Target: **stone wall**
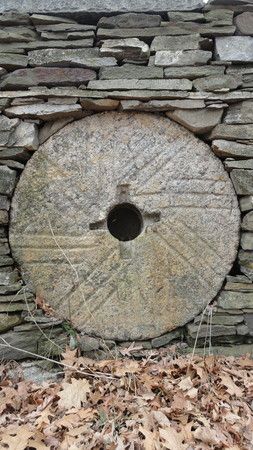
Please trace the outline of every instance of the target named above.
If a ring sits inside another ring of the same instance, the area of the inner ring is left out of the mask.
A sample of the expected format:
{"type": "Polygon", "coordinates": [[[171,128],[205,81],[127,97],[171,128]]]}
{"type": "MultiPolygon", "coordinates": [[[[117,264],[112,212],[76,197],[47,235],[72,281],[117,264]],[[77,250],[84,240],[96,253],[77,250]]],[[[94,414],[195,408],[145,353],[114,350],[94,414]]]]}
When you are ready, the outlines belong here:
{"type": "Polygon", "coordinates": [[[61,347],[70,342],[72,346],[79,345],[83,351],[98,351],[115,346],[114,342],[76,334],[70,324],[49,318],[43,311],[48,311],[48,306],[26,289],[10,253],[8,238],[8,227],[11,198],[18,179],[27,161],[42,143],[72,120],[103,111],[146,111],[166,116],[182,125],[210,145],[214,153],[221,159],[233,182],[242,214],[240,246],[237,258],[231,272],[226,278],[222,291],[201,317],[197,318],[183,328],[142,343],[143,348],[164,346],[175,340],[184,340],[191,346],[198,334],[198,346],[204,346],[211,329],[213,345],[245,344],[248,349],[252,348],[253,336],[253,39],[253,0],[239,0],[232,2],[213,0],[207,5],[191,0],[177,2],[168,0],[163,2],[149,2],[148,6],[135,13],[135,6],[121,8],[120,3],[117,10],[105,2],[105,11],[89,6],[73,4],[73,11],[61,10],[60,2],[47,7],[34,2],[33,11],[22,1],[22,7],[15,2],[20,13],[13,11],[9,1],[2,2],[0,20],[0,105],[1,109],[0,122],[0,329],[3,345],[0,349],[0,356],[9,359],[25,358],[28,354],[6,347],[7,343],[32,353],[58,354],[61,347]]]}

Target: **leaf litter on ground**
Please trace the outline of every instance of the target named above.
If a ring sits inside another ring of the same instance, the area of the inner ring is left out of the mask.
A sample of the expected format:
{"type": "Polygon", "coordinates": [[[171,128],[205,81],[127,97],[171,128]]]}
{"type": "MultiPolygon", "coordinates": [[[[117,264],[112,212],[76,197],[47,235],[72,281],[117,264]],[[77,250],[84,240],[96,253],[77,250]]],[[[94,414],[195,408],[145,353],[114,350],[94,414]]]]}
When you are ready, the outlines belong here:
{"type": "Polygon", "coordinates": [[[246,356],[238,358],[232,357],[209,357],[171,356],[164,349],[156,352],[156,356],[148,357],[137,360],[129,358],[96,361],[78,356],[75,351],[67,350],[63,355],[62,362],[66,364],[65,374],[55,381],[47,381],[40,385],[23,379],[21,370],[11,371],[10,364],[0,366],[1,383],[0,392],[0,448],[10,450],[74,450],[78,449],[93,450],[206,450],[210,449],[245,450],[253,450],[253,360],[246,356]]]}

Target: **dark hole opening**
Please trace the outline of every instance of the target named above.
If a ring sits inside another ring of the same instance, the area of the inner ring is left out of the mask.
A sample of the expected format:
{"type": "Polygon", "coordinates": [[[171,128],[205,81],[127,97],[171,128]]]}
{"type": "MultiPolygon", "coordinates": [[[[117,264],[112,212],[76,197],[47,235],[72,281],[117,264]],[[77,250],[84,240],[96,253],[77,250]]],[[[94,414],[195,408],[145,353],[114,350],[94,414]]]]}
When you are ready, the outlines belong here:
{"type": "Polygon", "coordinates": [[[109,213],[107,219],[107,226],[110,233],[116,238],[121,241],[129,241],[135,239],[141,232],[143,223],[141,214],[139,210],[133,205],[128,203],[123,203],[115,206],[109,213]]]}

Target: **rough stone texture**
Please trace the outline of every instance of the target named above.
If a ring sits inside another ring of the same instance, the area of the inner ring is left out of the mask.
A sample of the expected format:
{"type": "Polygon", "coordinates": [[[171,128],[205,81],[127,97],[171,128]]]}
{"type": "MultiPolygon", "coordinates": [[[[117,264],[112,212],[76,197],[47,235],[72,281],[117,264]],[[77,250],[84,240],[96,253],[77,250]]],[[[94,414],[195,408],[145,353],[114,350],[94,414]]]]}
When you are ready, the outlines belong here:
{"type": "Polygon", "coordinates": [[[119,79],[117,80],[95,80],[89,82],[87,88],[97,90],[115,90],[119,89],[126,90],[136,89],[165,90],[191,90],[192,86],[192,82],[188,80],[184,79],[176,80],[178,79],[164,80],[160,79],[156,80],[140,80],[136,79],[124,80],[119,79]]]}
{"type": "Polygon", "coordinates": [[[12,170],[7,167],[4,167],[0,166],[0,194],[11,196],[13,192],[15,186],[16,180],[16,171],[12,170]]]}
{"type": "Polygon", "coordinates": [[[70,313],[73,325],[87,333],[109,339],[128,340],[153,338],[172,330],[192,319],[217,293],[235,257],[238,239],[239,211],[231,183],[221,163],[204,143],[198,140],[187,131],[165,118],[142,114],[106,113],[92,116],[68,125],[48,140],[34,155],[27,165],[14,195],[11,221],[10,242],[15,259],[20,263],[26,279],[55,309],[57,315],[68,318],[70,313]],[[135,240],[125,242],[119,241],[107,231],[106,218],[111,207],[121,201],[135,204],[141,211],[144,223],[142,232],[135,240]],[[67,256],[67,260],[58,244],[67,256]]]}
{"type": "Polygon", "coordinates": [[[150,53],[149,47],[146,43],[142,41],[137,38],[132,38],[128,39],[109,39],[104,42],[100,48],[100,52],[101,56],[110,56],[114,57],[118,60],[128,59],[135,61],[145,61],[149,59],[150,53]]]}
{"type": "Polygon", "coordinates": [[[3,89],[17,89],[31,87],[40,85],[47,86],[67,86],[78,85],[83,84],[92,79],[96,79],[96,74],[93,70],[78,68],[53,68],[38,67],[31,69],[20,69],[13,72],[6,77],[2,82],[0,86],[3,89]]]}
{"type": "Polygon", "coordinates": [[[243,101],[245,102],[235,104],[230,106],[224,119],[224,123],[231,124],[244,124],[246,123],[253,124],[253,101],[243,101]]]}
{"type": "Polygon", "coordinates": [[[1,27],[0,32],[0,41],[1,43],[18,42],[27,42],[35,40],[37,37],[36,32],[28,28],[19,26],[20,27],[1,27]]]}
{"type": "Polygon", "coordinates": [[[247,233],[241,233],[241,237],[240,244],[243,250],[253,250],[253,233],[245,232],[247,233]]]}
{"type": "Polygon", "coordinates": [[[182,331],[179,329],[176,330],[165,334],[159,337],[155,338],[151,340],[151,347],[153,348],[157,348],[162,347],[167,345],[175,339],[179,339],[182,334],[182,331]]]}
{"type": "Polygon", "coordinates": [[[24,55],[20,55],[8,53],[0,53],[0,66],[1,66],[6,69],[14,69],[23,68],[27,66],[28,62],[28,57],[24,55]]]}
{"type": "Polygon", "coordinates": [[[188,129],[194,133],[199,134],[203,134],[209,131],[221,121],[223,110],[210,110],[206,109],[190,110],[178,109],[174,111],[166,113],[167,116],[184,126],[188,129]]]}
{"type": "Polygon", "coordinates": [[[244,158],[253,158],[253,145],[248,145],[239,143],[232,141],[228,141],[220,139],[221,140],[217,139],[212,142],[212,148],[215,154],[220,157],[244,158]]]}
{"type": "Polygon", "coordinates": [[[88,38],[84,39],[68,40],[54,40],[52,36],[52,40],[39,40],[33,41],[26,43],[19,43],[17,42],[9,44],[0,44],[0,53],[23,53],[25,49],[28,51],[40,49],[57,48],[62,49],[87,48],[85,49],[92,47],[94,39],[90,39],[88,38]]]}
{"type": "Polygon", "coordinates": [[[244,35],[253,36],[253,12],[245,12],[235,17],[235,19],[234,23],[235,23],[238,34],[244,35]]]}
{"type": "Polygon", "coordinates": [[[3,313],[5,314],[0,314],[0,333],[6,332],[7,331],[15,326],[20,324],[21,322],[22,324],[22,319],[20,315],[14,314],[10,315],[10,314],[3,313]]]}
{"type": "Polygon", "coordinates": [[[152,15],[140,13],[139,14],[133,13],[126,14],[122,14],[114,16],[108,17],[102,17],[98,22],[98,27],[109,28],[139,28],[156,27],[160,26],[161,20],[161,16],[157,15],[152,15]]]}
{"type": "Polygon", "coordinates": [[[41,118],[39,119],[50,120],[57,119],[67,117],[80,117],[81,110],[81,106],[77,104],[65,104],[67,105],[62,104],[56,105],[49,103],[44,103],[40,104],[35,104],[19,106],[14,106],[6,109],[5,112],[7,116],[12,117],[35,118],[33,119],[41,118]]]}
{"type": "MultiPolygon", "coordinates": [[[[191,325],[187,325],[187,330],[190,337],[195,339],[197,336],[197,332],[198,334],[198,338],[206,338],[209,332],[210,326],[204,324],[200,327],[199,331],[199,326],[194,324],[189,324],[191,325]]],[[[223,336],[231,336],[236,335],[236,330],[235,326],[228,326],[221,324],[223,325],[212,325],[212,337],[223,336]]]]}
{"type": "Polygon", "coordinates": [[[193,85],[196,90],[203,91],[224,91],[222,92],[228,91],[232,89],[236,89],[238,87],[242,85],[242,79],[240,76],[230,75],[222,75],[220,76],[210,76],[198,79],[193,82],[193,85]]]}
{"type": "Polygon", "coordinates": [[[60,17],[48,15],[36,14],[32,14],[30,18],[31,20],[35,25],[40,24],[50,24],[73,23],[74,21],[70,19],[64,17],[60,17]]]}
{"type": "MultiPolygon", "coordinates": [[[[43,50],[35,50],[28,53],[29,61],[30,66],[58,66],[62,67],[66,66],[73,67],[98,68],[105,66],[116,66],[116,59],[113,57],[101,57],[95,55],[92,48],[92,52],[87,51],[90,49],[67,49],[63,50],[55,49],[47,49],[43,50]]],[[[0,65],[6,67],[2,62],[2,54],[0,54],[0,65]]]]}
{"type": "MultiPolygon", "coordinates": [[[[253,231],[253,211],[252,211],[248,213],[243,217],[243,218],[241,226],[243,230],[253,231]]],[[[251,201],[252,203],[252,197],[250,197],[251,201]]]]}
{"type": "Polygon", "coordinates": [[[253,38],[248,36],[233,36],[229,37],[220,37],[215,39],[215,44],[216,58],[221,61],[244,62],[253,62],[253,38]]]}
{"type": "Polygon", "coordinates": [[[68,117],[63,119],[48,121],[46,122],[39,132],[39,143],[41,144],[47,140],[47,139],[58,131],[73,120],[75,119],[72,117],[68,117]]]}
{"type": "Polygon", "coordinates": [[[159,66],[163,67],[170,66],[198,65],[205,65],[212,56],[212,53],[207,51],[197,50],[191,50],[187,51],[179,50],[177,51],[160,51],[156,52],[155,59],[155,66],[159,66]]]}
{"type": "MultiPolygon", "coordinates": [[[[10,146],[14,146],[23,147],[23,149],[34,150],[38,148],[39,141],[38,140],[38,128],[36,124],[23,121],[22,120],[10,137],[8,145],[10,146]]],[[[0,152],[0,156],[3,156],[3,152],[0,152]]]]}
{"type": "Polygon", "coordinates": [[[225,66],[214,66],[209,65],[205,66],[193,66],[173,67],[169,67],[164,69],[164,74],[165,78],[184,78],[191,79],[191,80],[196,78],[214,76],[223,76],[225,68],[225,66]]]}
{"type": "Polygon", "coordinates": [[[115,110],[117,109],[119,105],[119,101],[118,100],[108,99],[100,99],[94,100],[90,99],[80,99],[80,101],[82,108],[86,110],[97,111],[110,111],[115,110]]]}
{"type": "Polygon", "coordinates": [[[215,139],[242,140],[248,140],[253,139],[253,126],[250,124],[244,125],[236,125],[222,124],[218,124],[212,131],[211,136],[210,134],[210,139],[215,139]]]}
{"type": "Polygon", "coordinates": [[[253,194],[253,171],[251,170],[235,169],[231,171],[231,178],[233,182],[236,191],[238,195],[246,195],[253,194]]]}
{"type": "Polygon", "coordinates": [[[168,50],[172,51],[183,50],[194,50],[199,49],[200,37],[197,33],[192,35],[188,36],[156,36],[153,40],[151,46],[151,52],[154,52],[162,50],[168,50]]]}
{"type": "Polygon", "coordinates": [[[189,22],[187,21],[200,22],[205,22],[205,18],[203,14],[204,13],[190,12],[184,12],[176,11],[172,11],[168,13],[168,19],[171,21],[175,22],[180,21],[178,22],[184,21],[189,22]]]}
{"type": "MultiPolygon", "coordinates": [[[[112,67],[105,67],[100,69],[99,74],[99,79],[105,80],[108,79],[148,79],[158,79],[163,78],[163,69],[158,67],[154,67],[140,66],[133,64],[123,64],[122,66],[112,67]]],[[[178,77],[173,77],[176,78],[178,77]]]]}
{"type": "MultiPolygon", "coordinates": [[[[44,25],[46,24],[36,26],[36,30],[41,33],[42,32],[46,31],[53,32],[73,32],[77,31],[82,32],[93,31],[97,28],[93,25],[87,25],[76,23],[63,23],[59,24],[50,24],[44,25]]],[[[89,37],[90,36],[92,34],[88,33],[89,37]]]]}
{"type": "Polygon", "coordinates": [[[228,159],[224,161],[224,165],[226,169],[227,170],[229,171],[233,169],[253,169],[253,159],[245,160],[232,160],[228,159]]]}
{"type": "MultiPolygon", "coordinates": [[[[249,278],[252,280],[253,280],[253,253],[252,251],[248,251],[240,250],[239,253],[238,258],[241,271],[243,273],[249,278]]],[[[251,306],[250,306],[251,308],[253,307],[251,306]]]]}
{"type": "Polygon", "coordinates": [[[244,293],[228,291],[222,291],[218,299],[218,306],[224,309],[224,310],[236,308],[241,309],[249,308],[253,308],[253,293],[244,293]]]}
{"type": "MultiPolygon", "coordinates": [[[[253,196],[245,196],[240,198],[239,201],[240,208],[242,212],[248,211],[252,209],[253,209],[253,196]]],[[[252,218],[252,232],[253,230],[253,216],[252,218]]]]}
{"type": "Polygon", "coordinates": [[[123,100],[120,102],[121,106],[121,110],[126,111],[132,110],[139,111],[163,111],[174,110],[178,108],[181,109],[202,109],[206,106],[203,100],[151,100],[148,102],[141,102],[138,100],[123,100]]]}

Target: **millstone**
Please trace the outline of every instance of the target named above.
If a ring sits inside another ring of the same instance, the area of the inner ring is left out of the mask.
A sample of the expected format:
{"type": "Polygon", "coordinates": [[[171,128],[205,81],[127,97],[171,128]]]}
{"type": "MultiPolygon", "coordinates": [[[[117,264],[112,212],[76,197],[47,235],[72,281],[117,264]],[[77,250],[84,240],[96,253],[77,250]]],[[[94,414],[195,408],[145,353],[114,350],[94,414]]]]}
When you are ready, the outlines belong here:
{"type": "Polygon", "coordinates": [[[148,114],[112,113],[94,115],[69,124],[44,143],[29,161],[17,186],[12,204],[10,238],[14,258],[21,268],[24,278],[37,294],[53,307],[57,316],[70,320],[77,329],[102,338],[122,340],[133,340],[153,338],[183,325],[199,313],[217,294],[235,258],[238,242],[239,211],[235,194],[230,180],[221,163],[208,146],[182,127],[163,117],[148,114]]]}

